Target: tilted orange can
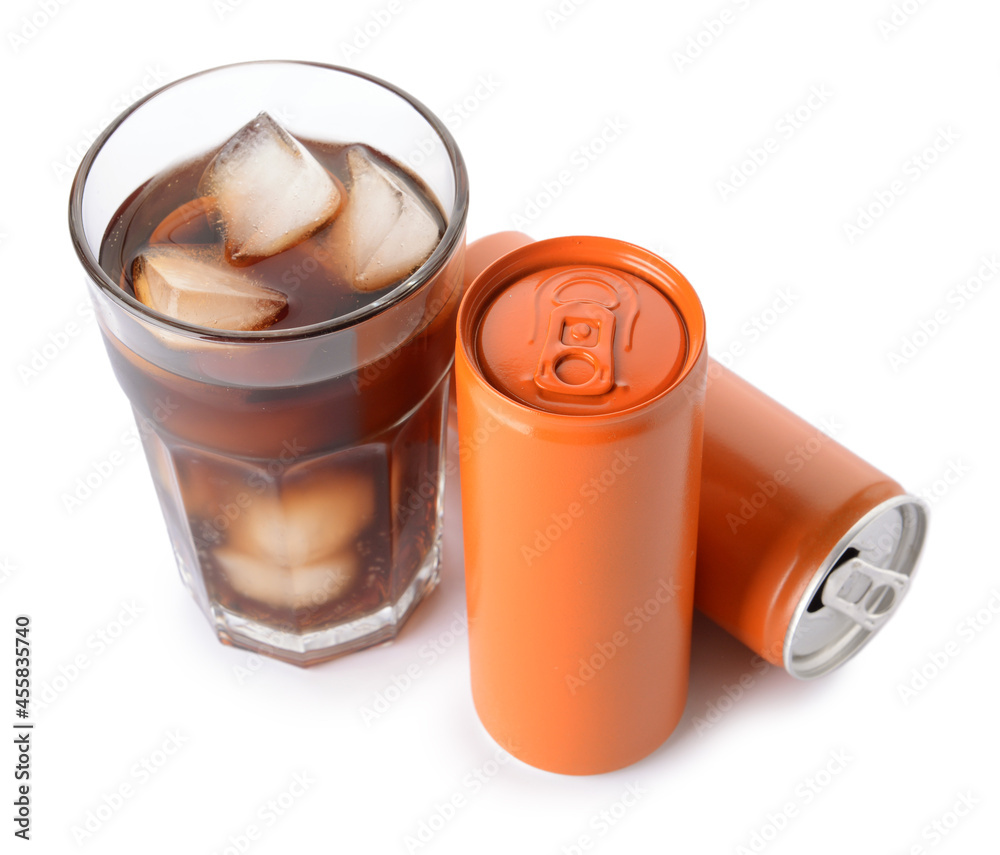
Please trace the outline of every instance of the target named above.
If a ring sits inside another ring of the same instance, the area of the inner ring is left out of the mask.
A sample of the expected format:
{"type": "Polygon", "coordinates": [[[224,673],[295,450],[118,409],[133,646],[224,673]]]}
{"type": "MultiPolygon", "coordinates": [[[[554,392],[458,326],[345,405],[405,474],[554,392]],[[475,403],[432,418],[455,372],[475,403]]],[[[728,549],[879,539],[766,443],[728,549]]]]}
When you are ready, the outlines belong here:
{"type": "Polygon", "coordinates": [[[655,750],[669,735],[682,715],[687,688],[707,357],[702,306],[689,282],[665,260],[637,246],[605,238],[571,237],[542,241],[510,251],[475,280],[459,309],[456,366],[470,656],[473,699],[483,724],[500,745],[525,762],[556,773],[593,774],[624,767],[655,750]]]}
{"type": "Polygon", "coordinates": [[[770,662],[803,679],[827,673],[856,654],[890,618],[908,590],[922,548],[927,525],[927,506],[889,477],[715,361],[710,361],[706,383],[706,407],[697,564],[696,607],[770,662]]]}

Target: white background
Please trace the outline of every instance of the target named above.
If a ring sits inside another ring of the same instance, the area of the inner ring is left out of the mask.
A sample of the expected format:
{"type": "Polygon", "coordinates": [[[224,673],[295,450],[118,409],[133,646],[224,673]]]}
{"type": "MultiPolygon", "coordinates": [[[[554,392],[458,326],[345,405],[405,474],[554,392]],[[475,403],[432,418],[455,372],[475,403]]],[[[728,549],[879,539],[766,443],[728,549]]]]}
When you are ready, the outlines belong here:
{"type": "MultiPolygon", "coordinates": [[[[894,13],[890,0],[805,3],[794,0],[473,4],[456,0],[357,3],[184,0],[154,5],[117,0],[12,0],[0,14],[3,115],[0,263],[5,299],[2,345],[4,467],[0,580],[0,624],[9,640],[0,659],[0,723],[13,718],[13,621],[19,612],[31,615],[35,697],[51,701],[36,710],[32,772],[34,851],[253,853],[570,852],[588,834],[595,852],[994,852],[1000,788],[996,682],[1000,649],[1000,579],[996,551],[998,277],[968,282],[1000,248],[997,201],[1000,73],[996,44],[1000,8],[986,0],[908,0],[893,33],[879,24],[894,13]],[[219,645],[176,574],[150,478],[94,323],[81,315],[86,289],[64,224],[72,151],[149,85],[219,64],[253,58],[299,58],[352,65],[401,85],[448,120],[467,159],[472,184],[471,238],[518,225],[538,238],[588,232],[631,240],[667,256],[691,280],[705,302],[712,354],[740,351],[734,369],[811,421],[830,416],[843,426],[838,439],[932,502],[930,538],[914,590],[889,626],[858,658],[823,680],[802,684],[752,658],[751,652],[703,619],[696,619],[690,696],[684,720],[665,746],[634,767],[594,778],[559,777],[513,762],[494,765],[496,748],[475,717],[469,691],[458,495],[449,493],[444,581],[392,645],[305,671],[219,645]],[[898,179],[904,192],[852,242],[844,227],[898,179]],[[119,463],[82,506],[68,511],[64,496],[114,454],[119,463]],[[778,145],[736,193],[719,187],[769,137],[778,145]],[[377,720],[365,722],[364,711],[414,664],[420,673],[377,720]],[[73,834],[124,785],[132,792],[81,846],[73,834]],[[783,289],[795,296],[787,312],[764,315],[783,289]],[[173,733],[182,745],[159,767],[157,751],[173,733]],[[593,144],[610,121],[625,127],[609,144],[593,144]],[[437,829],[426,844],[406,845],[425,823],[437,829]],[[566,170],[570,179],[553,200],[544,188],[566,170]],[[678,62],[690,39],[705,45],[692,62],[678,62]],[[463,804],[444,822],[438,806],[459,795],[463,804]],[[931,164],[920,152],[950,134],[931,164]],[[126,603],[142,612],[127,625],[118,621],[126,603]],[[629,807],[619,801],[630,785],[642,795],[629,807]],[[800,128],[782,118],[802,106],[800,128]],[[365,44],[356,27],[380,31],[365,44]],[[43,22],[34,35],[22,15],[43,22]]],[[[4,852],[10,851],[13,751],[0,750],[4,852]]]]}

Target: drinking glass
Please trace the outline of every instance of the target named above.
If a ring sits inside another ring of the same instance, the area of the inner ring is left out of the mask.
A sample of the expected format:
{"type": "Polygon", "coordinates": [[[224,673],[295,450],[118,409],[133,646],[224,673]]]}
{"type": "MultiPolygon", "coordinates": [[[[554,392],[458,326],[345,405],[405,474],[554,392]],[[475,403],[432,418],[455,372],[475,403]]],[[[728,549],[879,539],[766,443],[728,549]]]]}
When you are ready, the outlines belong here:
{"type": "Polygon", "coordinates": [[[393,638],[416,605],[437,583],[441,553],[443,454],[457,307],[461,296],[468,194],[466,169],[452,135],[424,105],[393,85],[353,70],[306,62],[264,61],[215,68],[169,84],[130,107],[100,135],[81,163],[71,194],[69,230],[84,268],[111,365],[132,406],[183,581],[222,641],[306,666],[393,638]],[[443,238],[418,270],[367,306],[307,327],[253,331],[218,331],[171,319],[139,302],[100,266],[101,250],[121,205],[156,175],[215,148],[260,111],[267,111],[299,139],[366,143],[415,172],[436,198],[447,223],[443,238]]]}

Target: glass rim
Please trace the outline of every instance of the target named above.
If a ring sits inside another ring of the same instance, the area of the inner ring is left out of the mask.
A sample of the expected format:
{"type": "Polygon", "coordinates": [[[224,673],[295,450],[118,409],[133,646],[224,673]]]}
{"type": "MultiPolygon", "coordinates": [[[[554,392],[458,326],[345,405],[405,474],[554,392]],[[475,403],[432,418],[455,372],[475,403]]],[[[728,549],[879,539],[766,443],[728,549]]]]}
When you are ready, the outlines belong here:
{"type": "Polygon", "coordinates": [[[299,340],[351,327],[396,305],[417,291],[442,269],[464,234],[468,211],[468,178],[464,159],[453,136],[438,117],[420,101],[402,89],[375,76],[347,67],[313,61],[269,59],[232,63],[205,69],[177,79],[145,95],[113,119],[96,138],[84,155],[74,177],[69,199],[69,230],[74,249],[89,278],[113,300],[146,322],[171,332],[183,332],[203,340],[241,342],[280,341],[299,340]],[[427,121],[444,145],[450,161],[455,180],[455,201],[443,236],[429,257],[421,266],[386,295],[354,311],[336,318],[304,326],[285,329],[256,331],[220,330],[172,319],[152,309],[125,291],[103,270],[84,233],[82,208],[85,189],[93,163],[110,137],[134,112],[161,93],[193,79],[224,70],[258,65],[310,66],[363,79],[393,93],[411,106],[427,121]]]}

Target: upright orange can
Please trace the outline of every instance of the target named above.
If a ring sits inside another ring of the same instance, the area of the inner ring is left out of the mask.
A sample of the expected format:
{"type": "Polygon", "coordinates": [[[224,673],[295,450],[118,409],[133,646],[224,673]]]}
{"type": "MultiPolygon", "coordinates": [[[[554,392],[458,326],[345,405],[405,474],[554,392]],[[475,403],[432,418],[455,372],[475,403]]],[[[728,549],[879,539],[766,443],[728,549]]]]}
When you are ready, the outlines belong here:
{"type": "Polygon", "coordinates": [[[687,691],[707,358],[704,315],[695,290],[675,268],[651,252],[621,241],[591,237],[568,237],[537,242],[509,252],[476,279],[459,309],[456,367],[472,693],[485,729],[511,754],[538,768],[569,774],[594,774],[625,767],[653,751],[668,737],[682,715],[687,691]]]}

